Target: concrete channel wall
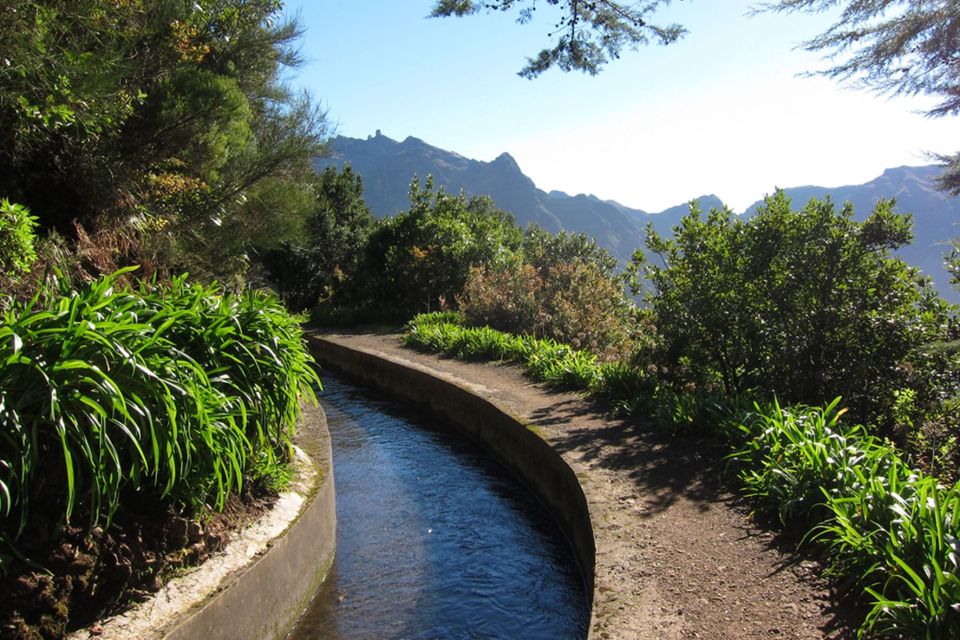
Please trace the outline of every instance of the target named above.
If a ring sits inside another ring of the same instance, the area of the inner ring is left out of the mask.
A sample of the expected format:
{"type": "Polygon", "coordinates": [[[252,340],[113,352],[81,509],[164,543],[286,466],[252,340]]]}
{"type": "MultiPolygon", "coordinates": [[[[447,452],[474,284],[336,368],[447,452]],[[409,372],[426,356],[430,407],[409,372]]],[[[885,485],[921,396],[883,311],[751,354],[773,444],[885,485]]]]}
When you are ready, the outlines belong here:
{"type": "MultiPolygon", "coordinates": [[[[336,521],[334,479],[330,439],[326,437],[314,462],[318,471],[316,485],[305,488],[305,505],[283,534],[270,542],[269,547],[255,562],[234,579],[221,586],[219,592],[166,636],[164,640],[280,640],[288,634],[328,574],[334,560],[336,539],[336,521]]],[[[321,408],[308,411],[314,416],[318,414],[323,423],[313,427],[327,430],[326,421],[321,408]]]]}
{"type": "Polygon", "coordinates": [[[295,478],[269,511],[229,541],[225,549],[198,566],[171,580],[149,598],[118,615],[100,621],[94,626],[69,634],[68,640],[270,640],[280,640],[289,633],[333,565],[336,541],[336,521],[334,480],[329,433],[321,407],[305,407],[298,429],[311,433],[310,456],[298,448],[294,462],[295,478]]]}
{"type": "Polygon", "coordinates": [[[406,401],[443,419],[481,446],[517,475],[546,506],[570,542],[585,585],[592,609],[594,586],[595,546],[590,514],[585,496],[576,475],[557,452],[521,419],[456,382],[390,359],[382,354],[351,348],[319,335],[310,335],[309,339],[311,350],[320,362],[387,393],[406,401]]]}

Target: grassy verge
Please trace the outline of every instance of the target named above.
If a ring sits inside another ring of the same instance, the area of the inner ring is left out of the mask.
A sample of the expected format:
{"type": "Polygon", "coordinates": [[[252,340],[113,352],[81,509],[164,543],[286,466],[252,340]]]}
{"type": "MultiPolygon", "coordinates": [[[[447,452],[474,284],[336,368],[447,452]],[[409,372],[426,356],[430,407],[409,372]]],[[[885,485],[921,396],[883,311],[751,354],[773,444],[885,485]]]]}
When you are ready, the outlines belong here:
{"type": "Polygon", "coordinates": [[[408,347],[445,354],[468,360],[492,360],[519,363],[531,378],[560,389],[583,390],[601,396],[628,410],[635,409],[634,399],[651,390],[652,377],[622,363],[602,363],[590,352],[575,349],[551,339],[512,335],[486,327],[465,327],[459,314],[451,311],[418,315],[408,323],[403,343],[408,347]]]}
{"type": "MultiPolygon", "coordinates": [[[[866,601],[870,608],[859,630],[861,637],[960,638],[960,491],[908,467],[892,446],[869,435],[862,426],[842,424],[839,399],[824,407],[781,407],[776,403],[743,408],[741,402],[721,400],[713,428],[730,444],[730,460],[744,493],[759,509],[777,516],[783,524],[806,532],[805,540],[820,551],[831,576],[851,586],[851,595],[866,601]]],[[[624,364],[599,363],[594,357],[549,340],[514,336],[486,328],[463,327],[457,314],[424,314],[410,321],[404,341],[408,346],[463,358],[519,362],[533,379],[602,396],[626,410],[645,410],[660,404],[679,406],[668,390],[661,390],[652,376],[624,364]]]]}

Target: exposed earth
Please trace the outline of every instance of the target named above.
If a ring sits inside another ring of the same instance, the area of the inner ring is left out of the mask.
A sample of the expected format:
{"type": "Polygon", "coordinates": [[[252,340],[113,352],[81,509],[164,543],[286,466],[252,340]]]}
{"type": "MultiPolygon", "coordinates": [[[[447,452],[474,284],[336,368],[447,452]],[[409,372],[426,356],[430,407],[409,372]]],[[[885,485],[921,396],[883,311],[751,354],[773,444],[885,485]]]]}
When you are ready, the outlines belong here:
{"type": "Polygon", "coordinates": [[[0,639],[51,640],[64,637],[68,631],[87,626],[96,634],[100,617],[124,610],[131,604],[147,598],[161,587],[166,579],[187,567],[199,564],[223,547],[232,532],[256,520],[275,500],[277,494],[248,492],[230,498],[223,512],[198,519],[154,508],[138,509],[145,502],[135,497],[122,501],[125,506],[108,529],[97,527],[88,532],[82,527],[68,526],[46,532],[39,525],[36,531],[26,531],[19,546],[39,567],[15,559],[11,562],[6,575],[0,576],[0,639]]]}
{"type": "Polygon", "coordinates": [[[397,334],[323,334],[339,343],[381,355],[453,380],[487,397],[534,425],[539,435],[558,450],[580,479],[594,521],[597,552],[595,601],[591,637],[617,639],[804,639],[853,637],[856,622],[862,614],[842,604],[822,575],[819,563],[797,551],[798,540],[788,532],[778,534],[754,519],[747,506],[733,495],[724,484],[723,450],[718,442],[702,435],[680,435],[656,429],[642,420],[613,418],[607,409],[572,393],[557,393],[526,379],[517,366],[469,363],[401,348],[397,334]]]}

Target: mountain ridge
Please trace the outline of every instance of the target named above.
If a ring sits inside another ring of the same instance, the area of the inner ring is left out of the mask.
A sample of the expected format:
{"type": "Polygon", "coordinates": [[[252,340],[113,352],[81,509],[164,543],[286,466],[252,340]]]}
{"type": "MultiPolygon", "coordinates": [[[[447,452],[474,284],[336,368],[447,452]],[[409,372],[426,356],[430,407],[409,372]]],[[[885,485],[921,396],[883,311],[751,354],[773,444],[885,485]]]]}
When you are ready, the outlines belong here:
{"type": "MultiPolygon", "coordinates": [[[[375,135],[362,139],[339,136],[330,141],[328,156],[314,160],[317,169],[348,164],[363,177],[366,201],[372,212],[380,218],[408,209],[409,182],[415,176],[432,176],[435,186],[450,192],[464,191],[468,195],[488,195],[503,209],[511,212],[522,227],[534,223],[553,233],[563,230],[590,235],[622,262],[629,260],[634,250],[643,246],[648,222],[660,235],[670,235],[672,229],[689,210],[688,202],[655,213],[632,208],[613,200],[605,200],[593,194],[570,194],[560,190],[543,191],[525,174],[514,157],[505,151],[489,162],[470,159],[455,152],[443,150],[413,136],[398,141],[385,136],[378,130],[375,135]]],[[[856,218],[861,220],[871,211],[878,198],[896,198],[898,211],[913,214],[915,242],[897,252],[905,261],[919,267],[932,278],[943,295],[952,302],[960,302],[960,294],[950,286],[950,277],[942,263],[951,238],[960,235],[960,198],[950,198],[932,186],[941,169],[937,165],[889,167],[879,176],[861,185],[845,185],[832,188],[808,185],[782,189],[798,208],[813,197],[822,198],[828,195],[838,205],[848,201],[853,204],[856,218]]],[[[695,198],[704,212],[724,205],[719,196],[708,194],[695,198]]],[[[753,215],[762,201],[761,197],[741,215],[753,215]]]]}

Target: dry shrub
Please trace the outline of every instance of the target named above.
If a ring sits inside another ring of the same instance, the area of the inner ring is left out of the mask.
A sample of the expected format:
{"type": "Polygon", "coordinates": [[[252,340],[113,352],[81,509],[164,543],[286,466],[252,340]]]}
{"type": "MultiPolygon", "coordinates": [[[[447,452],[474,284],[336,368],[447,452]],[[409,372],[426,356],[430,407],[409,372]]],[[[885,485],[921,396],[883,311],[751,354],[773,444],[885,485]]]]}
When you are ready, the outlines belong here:
{"type": "Polygon", "coordinates": [[[0,272],[0,311],[7,309],[15,300],[25,303],[37,294],[43,300],[49,292],[58,290],[57,282],[66,282],[75,287],[87,285],[103,275],[113,273],[122,268],[135,265],[141,267],[134,273],[128,273],[118,277],[121,284],[129,284],[138,279],[150,279],[156,276],[161,281],[169,280],[170,273],[159,266],[163,263],[157,260],[156,244],[133,224],[116,222],[112,226],[104,225],[88,229],[78,222],[73,221],[74,239],[70,240],[52,231],[37,240],[35,257],[28,271],[18,278],[12,278],[0,272]]]}
{"type": "Polygon", "coordinates": [[[528,264],[515,263],[497,271],[480,268],[471,269],[460,302],[461,309],[470,324],[485,325],[507,332],[551,338],[569,344],[575,348],[588,350],[606,359],[614,359],[628,356],[633,346],[637,325],[634,306],[625,296],[620,283],[591,264],[577,260],[569,263],[557,263],[539,270],[528,264]]]}

